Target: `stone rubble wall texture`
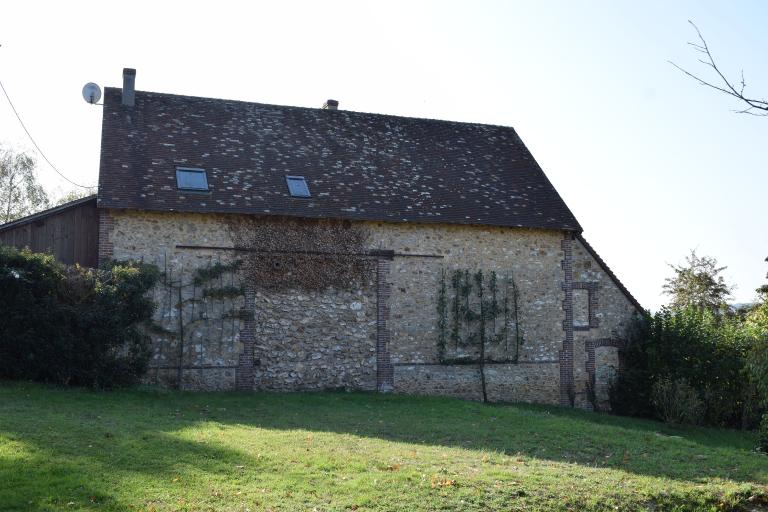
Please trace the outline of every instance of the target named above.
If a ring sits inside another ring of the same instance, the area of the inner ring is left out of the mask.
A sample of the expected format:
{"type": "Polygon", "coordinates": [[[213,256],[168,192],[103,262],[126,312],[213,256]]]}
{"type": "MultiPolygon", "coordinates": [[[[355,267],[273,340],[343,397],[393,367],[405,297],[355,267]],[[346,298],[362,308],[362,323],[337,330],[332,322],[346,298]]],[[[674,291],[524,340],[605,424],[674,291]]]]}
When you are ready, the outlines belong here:
{"type": "Polygon", "coordinates": [[[607,379],[614,375],[613,370],[607,369],[606,365],[618,369],[619,347],[629,324],[636,312],[635,308],[623,293],[579,241],[575,240],[573,244],[573,283],[591,283],[591,311],[586,314],[593,317],[593,325],[587,330],[576,330],[574,334],[574,375],[576,406],[589,408],[593,406],[588,401],[587,385],[588,379],[587,363],[588,357],[586,348],[588,343],[597,344],[596,354],[603,354],[597,359],[596,376],[601,378],[596,381],[598,400],[603,408],[608,407],[607,391],[609,383],[607,379]]]}
{"type": "MultiPolygon", "coordinates": [[[[348,290],[327,289],[321,292],[297,290],[273,291],[256,290],[253,305],[252,373],[247,373],[244,388],[282,390],[339,388],[377,390],[377,367],[391,365],[388,374],[395,392],[446,395],[474,399],[481,398],[478,365],[440,365],[437,350],[437,295],[443,270],[467,269],[513,276],[520,290],[520,323],[523,339],[518,362],[486,364],[489,400],[498,401],[521,401],[562,404],[560,355],[565,337],[563,241],[566,234],[561,231],[434,224],[367,222],[370,249],[383,249],[416,257],[396,256],[385,264],[380,260],[363,286],[348,290]]],[[[238,256],[232,251],[177,249],[176,245],[232,246],[224,215],[109,210],[109,228],[103,233],[115,259],[142,259],[170,269],[171,274],[190,281],[195,269],[216,261],[227,262],[238,256]]],[[[586,389],[589,377],[588,344],[594,344],[598,402],[606,402],[607,380],[618,365],[618,343],[634,311],[634,307],[578,240],[572,240],[572,275],[580,299],[573,302],[579,326],[573,330],[573,397],[576,406],[591,408],[586,389]]],[[[235,389],[239,360],[249,360],[246,320],[228,318],[223,327],[215,319],[220,311],[245,308],[244,299],[230,299],[223,304],[210,304],[209,320],[199,319],[184,336],[181,387],[193,389],[235,389]]],[[[177,336],[152,333],[156,354],[147,379],[177,386],[180,351],[177,336]]],[[[178,320],[178,308],[159,307],[157,321],[170,329],[178,320]]],[[[156,302],[174,305],[179,301],[156,292],[156,302]]],[[[183,309],[188,322],[196,315],[187,304],[183,309]]],[[[193,292],[183,287],[184,298],[193,292]]],[[[238,284],[248,286],[238,274],[238,284]]]]}

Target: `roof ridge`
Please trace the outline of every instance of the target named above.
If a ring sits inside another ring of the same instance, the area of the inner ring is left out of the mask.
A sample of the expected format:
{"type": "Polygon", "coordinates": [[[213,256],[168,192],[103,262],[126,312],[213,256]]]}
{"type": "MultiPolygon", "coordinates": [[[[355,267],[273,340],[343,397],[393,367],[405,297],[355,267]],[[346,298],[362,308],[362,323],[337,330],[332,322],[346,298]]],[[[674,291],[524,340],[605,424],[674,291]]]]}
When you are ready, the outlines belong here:
{"type": "MultiPolygon", "coordinates": [[[[192,100],[204,100],[251,105],[270,108],[291,109],[305,111],[319,111],[324,109],[317,107],[308,107],[257,102],[217,97],[198,96],[150,91],[145,91],[135,90],[136,95],[145,95],[160,96],[192,100]]],[[[470,126],[499,128],[512,131],[517,136],[515,128],[511,126],[489,123],[474,122],[411,116],[342,109],[328,111],[330,112],[398,119],[423,121],[470,126]]],[[[120,87],[108,87],[104,90],[110,89],[120,91],[120,87]]]]}

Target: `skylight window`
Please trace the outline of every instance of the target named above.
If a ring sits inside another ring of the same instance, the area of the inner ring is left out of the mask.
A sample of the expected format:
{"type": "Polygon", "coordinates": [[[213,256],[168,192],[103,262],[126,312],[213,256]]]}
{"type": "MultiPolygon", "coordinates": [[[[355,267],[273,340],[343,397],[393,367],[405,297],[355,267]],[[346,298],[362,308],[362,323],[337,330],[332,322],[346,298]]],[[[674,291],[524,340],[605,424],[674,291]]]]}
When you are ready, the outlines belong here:
{"type": "Polygon", "coordinates": [[[203,169],[177,167],[176,172],[177,186],[179,190],[194,191],[200,191],[204,192],[209,190],[206,171],[203,169]]]}
{"type": "Polygon", "coordinates": [[[286,182],[291,196],[294,197],[307,198],[311,196],[308,186],[304,177],[302,176],[286,176],[286,182]]]}

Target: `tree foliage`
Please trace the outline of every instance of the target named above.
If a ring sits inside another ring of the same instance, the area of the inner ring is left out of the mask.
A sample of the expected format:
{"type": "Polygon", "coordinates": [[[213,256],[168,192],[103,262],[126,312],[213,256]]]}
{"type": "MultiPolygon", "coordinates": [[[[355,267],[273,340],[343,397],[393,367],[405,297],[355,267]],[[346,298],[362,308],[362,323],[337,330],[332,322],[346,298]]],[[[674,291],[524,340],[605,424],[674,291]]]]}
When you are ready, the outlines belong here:
{"type": "Polygon", "coordinates": [[[37,182],[35,171],[35,163],[32,157],[23,152],[19,153],[0,147],[0,224],[8,222],[48,207],[49,201],[46,193],[42,186],[37,182]]]}
{"type": "Polygon", "coordinates": [[[674,276],[666,279],[663,289],[664,293],[671,296],[670,308],[678,310],[693,307],[711,312],[717,315],[726,309],[728,298],[731,294],[732,287],[726,284],[725,280],[720,273],[728,267],[719,267],[715,258],[705,256],[699,257],[693,249],[686,259],[686,265],[670,265],[674,272],[674,276]]]}
{"type": "Polygon", "coordinates": [[[113,263],[101,270],[62,266],[49,255],[33,253],[0,246],[0,374],[0,378],[33,380],[68,385],[107,387],[134,383],[146,370],[149,359],[149,340],[140,325],[150,322],[155,305],[147,293],[157,280],[158,272],[154,266],[130,263],[113,263]]]}
{"type": "MultiPolygon", "coordinates": [[[[757,289],[760,298],[757,305],[750,311],[745,319],[745,328],[755,340],[749,355],[747,366],[747,374],[761,400],[762,407],[768,410],[768,285],[764,285],[757,289]]],[[[768,453],[768,412],[763,417],[760,429],[760,449],[768,453]]]]}
{"type": "Polygon", "coordinates": [[[65,204],[75,200],[82,199],[91,195],[92,195],[91,190],[85,189],[71,189],[53,201],[54,205],[57,206],[65,204]]]}

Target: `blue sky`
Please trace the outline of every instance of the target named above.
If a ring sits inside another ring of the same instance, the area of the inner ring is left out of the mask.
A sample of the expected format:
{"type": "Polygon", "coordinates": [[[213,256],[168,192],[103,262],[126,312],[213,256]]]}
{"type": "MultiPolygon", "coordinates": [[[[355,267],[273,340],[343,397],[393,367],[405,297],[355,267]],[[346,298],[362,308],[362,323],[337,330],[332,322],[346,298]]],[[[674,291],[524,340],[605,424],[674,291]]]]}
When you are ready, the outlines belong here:
{"type": "MultiPolygon", "coordinates": [[[[672,60],[695,71],[707,73],[687,43],[696,37],[687,19],[698,24],[726,73],[737,75],[743,67],[750,92],[768,97],[768,74],[764,57],[768,48],[768,3],[759,1],[593,2],[552,1],[508,2],[177,2],[98,3],[87,13],[83,5],[24,1],[4,3],[0,28],[0,77],[33,135],[55,165],[76,182],[96,183],[102,111],[83,102],[79,91],[88,80],[103,86],[120,86],[122,67],[136,67],[138,89],[272,103],[319,107],[327,97],[338,99],[343,109],[514,126],[584,227],[584,234],[644,306],[655,309],[667,300],[660,291],[670,263],[679,263],[694,248],[728,266],[725,277],[736,286],[735,301],[750,301],[768,270],[768,250],[765,151],[768,140],[768,119],[734,114],[739,104],[686,78],[666,61],[672,60]]],[[[31,148],[7,104],[0,102],[0,143],[23,149],[31,148]]],[[[40,161],[41,180],[58,194],[71,188],[40,161]]]]}

